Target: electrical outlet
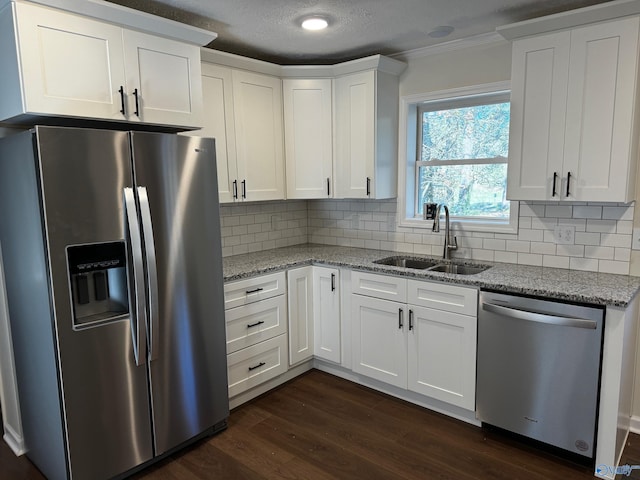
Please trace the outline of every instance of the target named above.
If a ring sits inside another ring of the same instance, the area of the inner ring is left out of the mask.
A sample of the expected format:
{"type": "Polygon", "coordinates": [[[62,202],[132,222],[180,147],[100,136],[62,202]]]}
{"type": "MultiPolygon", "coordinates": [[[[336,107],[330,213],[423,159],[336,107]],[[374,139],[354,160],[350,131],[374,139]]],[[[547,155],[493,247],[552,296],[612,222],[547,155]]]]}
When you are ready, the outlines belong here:
{"type": "Polygon", "coordinates": [[[557,225],[554,229],[554,233],[557,244],[574,244],[575,234],[575,226],[567,225],[557,225]]]}

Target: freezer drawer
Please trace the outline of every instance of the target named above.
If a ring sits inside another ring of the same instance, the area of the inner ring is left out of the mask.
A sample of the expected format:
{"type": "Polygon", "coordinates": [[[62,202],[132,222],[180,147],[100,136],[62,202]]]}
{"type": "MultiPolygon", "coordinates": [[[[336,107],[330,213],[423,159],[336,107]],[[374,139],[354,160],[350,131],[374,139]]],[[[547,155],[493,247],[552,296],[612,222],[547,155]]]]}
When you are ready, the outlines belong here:
{"type": "Polygon", "coordinates": [[[586,457],[593,457],[596,427],[600,365],[604,313],[603,309],[486,292],[481,292],[478,320],[477,386],[477,418],[483,422],[529,437],[586,457]]]}

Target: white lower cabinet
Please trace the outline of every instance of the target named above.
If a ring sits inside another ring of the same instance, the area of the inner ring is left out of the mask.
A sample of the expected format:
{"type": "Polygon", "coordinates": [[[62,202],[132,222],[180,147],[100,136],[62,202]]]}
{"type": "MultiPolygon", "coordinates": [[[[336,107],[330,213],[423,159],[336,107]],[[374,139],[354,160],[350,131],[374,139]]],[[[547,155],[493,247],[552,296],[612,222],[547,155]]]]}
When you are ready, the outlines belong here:
{"type": "Polygon", "coordinates": [[[309,359],[313,356],[314,350],[313,302],[312,273],[313,269],[312,265],[294,269],[288,271],[288,294],[289,316],[289,360],[290,366],[309,359]]]}
{"type": "Polygon", "coordinates": [[[270,339],[228,355],[228,369],[229,397],[232,397],[286,372],[288,368],[287,351],[287,335],[280,335],[270,339]]]}
{"type": "Polygon", "coordinates": [[[407,338],[404,326],[404,316],[407,309],[405,304],[358,295],[353,295],[352,302],[352,316],[353,326],[352,337],[353,371],[401,388],[407,388],[407,338]]]}
{"type": "Polygon", "coordinates": [[[342,359],[341,346],[342,346],[341,337],[340,288],[340,271],[336,268],[313,266],[313,318],[314,340],[314,356],[318,358],[340,364],[342,359]]]}
{"type": "Polygon", "coordinates": [[[352,273],[352,333],[353,371],[395,386],[413,391],[468,410],[475,410],[475,374],[477,326],[477,290],[465,287],[357,272],[352,273]],[[381,296],[396,297],[397,301],[383,300],[371,294],[363,295],[362,292],[371,292],[381,290],[381,296]]]}
{"type": "Polygon", "coordinates": [[[286,372],[289,366],[287,332],[287,299],[285,287],[285,272],[281,272],[225,284],[225,318],[226,326],[229,397],[233,397],[286,372]]]}

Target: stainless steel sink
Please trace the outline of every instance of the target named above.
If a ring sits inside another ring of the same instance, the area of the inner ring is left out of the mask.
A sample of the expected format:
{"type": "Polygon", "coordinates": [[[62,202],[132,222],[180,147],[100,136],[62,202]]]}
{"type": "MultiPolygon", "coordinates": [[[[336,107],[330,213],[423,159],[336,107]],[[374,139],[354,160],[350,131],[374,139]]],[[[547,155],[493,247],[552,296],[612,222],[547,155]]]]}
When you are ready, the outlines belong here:
{"type": "Polygon", "coordinates": [[[450,264],[441,264],[436,266],[429,269],[429,271],[436,272],[440,272],[452,274],[463,275],[472,275],[480,273],[491,267],[487,266],[483,266],[465,265],[452,263],[450,264]]]}
{"type": "Polygon", "coordinates": [[[406,268],[419,269],[427,269],[436,265],[438,265],[438,261],[429,260],[425,259],[418,259],[410,257],[398,256],[393,256],[374,261],[373,263],[384,265],[394,266],[406,268]]]}

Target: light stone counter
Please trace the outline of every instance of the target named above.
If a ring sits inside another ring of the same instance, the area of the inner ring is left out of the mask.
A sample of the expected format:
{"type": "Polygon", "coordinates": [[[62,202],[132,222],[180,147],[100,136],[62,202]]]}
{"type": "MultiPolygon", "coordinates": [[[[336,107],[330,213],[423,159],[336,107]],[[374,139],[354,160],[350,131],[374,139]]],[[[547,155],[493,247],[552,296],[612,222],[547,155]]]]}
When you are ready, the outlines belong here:
{"type": "MultiPolygon", "coordinates": [[[[236,280],[310,264],[328,265],[366,271],[467,285],[511,293],[517,293],[569,301],[611,306],[626,307],[640,290],[640,277],[501,263],[480,262],[492,267],[476,275],[463,275],[451,274],[376,264],[375,260],[393,256],[404,256],[415,258],[438,259],[428,256],[402,253],[390,251],[323,245],[306,244],[228,257],[224,258],[224,281],[228,282],[236,280]]],[[[454,258],[454,262],[475,265],[480,263],[454,258]]]]}

